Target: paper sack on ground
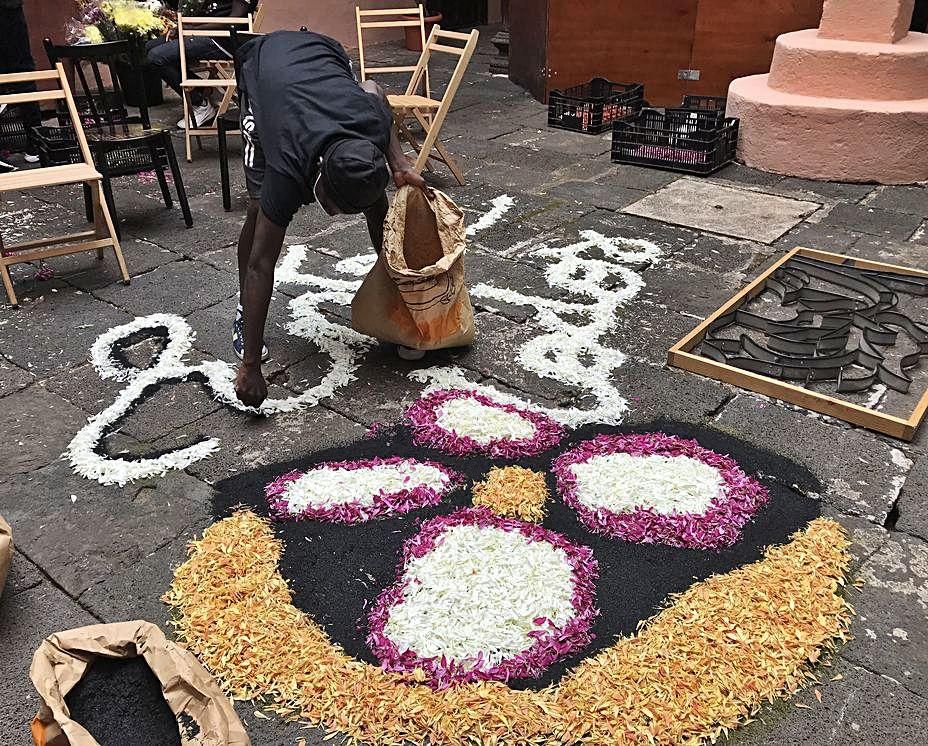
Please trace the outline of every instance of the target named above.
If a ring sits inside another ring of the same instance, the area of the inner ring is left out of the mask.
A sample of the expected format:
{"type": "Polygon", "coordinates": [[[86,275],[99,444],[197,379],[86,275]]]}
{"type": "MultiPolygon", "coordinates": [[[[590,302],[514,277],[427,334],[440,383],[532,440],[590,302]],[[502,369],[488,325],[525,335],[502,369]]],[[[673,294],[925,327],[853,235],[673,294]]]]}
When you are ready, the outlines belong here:
{"type": "Polygon", "coordinates": [[[407,186],[399,190],[385,221],[383,251],[352,302],[352,325],[355,330],[378,339],[417,349],[428,350],[471,345],[475,336],[473,311],[464,282],[465,230],[463,212],[447,195],[436,189],[431,200],[419,189],[407,186]]]}
{"type": "Polygon", "coordinates": [[[129,659],[142,656],[160,684],[163,697],[176,719],[182,746],[250,746],[250,740],[232,706],[212,677],[190,652],[168,639],[157,626],[145,621],[92,625],[52,634],[44,640],[34,655],[29,673],[42,701],[37,715],[32,724],[34,746],[98,746],[98,742],[83,726],[72,719],[65,698],[83,678],[96,658],[129,659]]]}

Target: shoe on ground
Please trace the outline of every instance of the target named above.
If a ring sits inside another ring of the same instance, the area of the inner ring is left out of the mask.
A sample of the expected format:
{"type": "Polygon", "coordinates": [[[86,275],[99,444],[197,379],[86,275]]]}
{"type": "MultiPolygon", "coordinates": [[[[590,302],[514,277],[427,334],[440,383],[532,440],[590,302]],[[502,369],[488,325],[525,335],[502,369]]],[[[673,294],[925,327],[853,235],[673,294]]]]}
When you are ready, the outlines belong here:
{"type": "Polygon", "coordinates": [[[5,173],[10,173],[19,170],[18,167],[0,158],[0,174],[5,173]]]}
{"type": "MultiPolygon", "coordinates": [[[[241,309],[237,309],[235,318],[232,329],[232,342],[234,351],[237,357],[242,361],[244,357],[244,329],[245,323],[243,314],[241,309]]],[[[262,350],[261,357],[262,361],[266,360],[269,355],[268,347],[262,343],[262,350]]]]}
{"type": "Polygon", "coordinates": [[[37,163],[40,161],[40,157],[38,154],[28,153],[23,154],[24,161],[31,164],[37,163]]]}
{"type": "MultiPolygon", "coordinates": [[[[205,126],[215,118],[217,112],[211,102],[207,101],[202,104],[193,108],[193,113],[196,124],[196,128],[200,128],[205,126]]],[[[181,118],[176,125],[181,129],[186,129],[188,123],[186,118],[181,118]]]]}
{"type": "Polygon", "coordinates": [[[402,345],[397,345],[397,354],[400,359],[407,361],[417,361],[423,359],[427,351],[407,347],[402,345]]]}

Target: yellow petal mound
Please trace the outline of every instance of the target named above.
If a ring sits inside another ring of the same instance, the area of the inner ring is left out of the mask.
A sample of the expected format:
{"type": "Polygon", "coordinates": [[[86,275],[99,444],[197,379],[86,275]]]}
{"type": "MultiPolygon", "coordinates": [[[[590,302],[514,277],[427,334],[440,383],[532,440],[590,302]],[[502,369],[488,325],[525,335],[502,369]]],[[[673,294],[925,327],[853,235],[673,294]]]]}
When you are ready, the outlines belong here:
{"type": "Polygon", "coordinates": [[[544,474],[517,466],[491,468],[484,481],[475,485],[473,489],[473,506],[485,506],[500,516],[516,518],[529,522],[541,522],[546,515],[545,504],[549,496],[544,474]]]}

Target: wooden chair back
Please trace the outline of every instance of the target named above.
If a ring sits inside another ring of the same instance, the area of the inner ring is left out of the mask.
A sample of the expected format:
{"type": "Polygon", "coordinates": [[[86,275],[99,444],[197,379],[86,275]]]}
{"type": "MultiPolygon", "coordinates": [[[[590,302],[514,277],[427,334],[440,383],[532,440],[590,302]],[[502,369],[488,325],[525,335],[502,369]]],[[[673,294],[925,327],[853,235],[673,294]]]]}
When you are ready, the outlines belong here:
{"type": "Polygon", "coordinates": [[[22,73],[0,74],[0,91],[5,86],[27,82],[55,82],[57,87],[38,91],[0,94],[0,106],[51,101],[57,105],[63,102],[68,114],[68,125],[73,129],[80,161],[66,165],[48,166],[0,174],[0,192],[47,188],[51,186],[82,183],[91,196],[93,215],[93,229],[5,245],[2,233],[6,226],[0,225],[0,277],[10,303],[15,306],[19,304],[8,267],[15,264],[94,250],[101,259],[104,248],[114,249],[123,282],[129,282],[129,275],[112,219],[106,204],[100,173],[96,170],[84,131],[81,117],[74,100],[63,65],[59,62],[55,65],[55,69],[22,73]]]}
{"type": "MultiPolygon", "coordinates": [[[[120,62],[129,63],[132,48],[127,40],[96,44],[57,45],[45,37],[43,44],[50,64],[72,63],[75,73],[74,98],[85,129],[91,129],[102,135],[128,134],[128,124],[132,121],[127,110],[117,66],[120,62]]],[[[134,82],[141,90],[143,85],[141,69],[137,64],[124,64],[123,68],[131,74],[134,82]]],[[[146,128],[150,126],[148,110],[143,95],[139,110],[141,120],[146,128]]],[[[59,126],[65,126],[68,116],[65,107],[59,106],[57,110],[59,126]]]]}
{"type": "Polygon", "coordinates": [[[443,30],[437,24],[432,30],[427,40],[406,90],[407,96],[415,93],[422,79],[428,74],[430,62],[434,54],[447,54],[458,58],[457,62],[447,87],[442,95],[442,101],[453,98],[475,50],[479,36],[479,31],[475,29],[469,33],[463,33],[443,30]]]}
{"type": "Polygon", "coordinates": [[[180,56],[181,78],[181,86],[221,87],[235,84],[232,72],[232,60],[219,44],[219,40],[231,38],[230,29],[234,28],[251,32],[253,27],[253,21],[251,13],[246,17],[200,17],[178,14],[177,23],[180,56]],[[199,61],[206,72],[213,72],[217,74],[217,78],[198,79],[189,77],[189,69],[186,57],[186,42],[193,37],[207,37],[216,42],[216,57],[199,61]]]}
{"type": "MultiPolygon", "coordinates": [[[[439,106],[426,130],[426,135],[416,161],[415,168],[420,172],[425,166],[438,137],[441,128],[475,50],[480,33],[475,29],[468,34],[443,30],[436,25],[429,36],[407,89],[406,96],[413,95],[428,72],[429,62],[434,54],[448,54],[458,58],[450,79],[441,97],[439,106]]],[[[419,119],[422,124],[421,113],[419,119]]]]}
{"type": "MultiPolygon", "coordinates": [[[[418,28],[422,50],[426,44],[424,7],[420,4],[415,7],[365,10],[356,6],[356,19],[361,81],[367,80],[370,74],[407,73],[415,73],[418,65],[373,66],[368,63],[365,55],[364,44],[364,30],[382,28],[418,28]]],[[[426,97],[430,96],[428,72],[423,75],[421,90],[426,97]]]]}
{"type": "MultiPolygon", "coordinates": [[[[33,102],[55,101],[56,105],[62,104],[68,116],[64,124],[73,128],[81,158],[82,165],[95,172],[94,163],[82,124],[82,119],[74,100],[62,63],[58,62],[53,69],[22,73],[0,74],[0,89],[9,84],[26,82],[53,81],[57,83],[56,87],[32,92],[22,93],[0,94],[0,105],[9,105],[33,102]]],[[[4,191],[5,181],[8,188],[28,188],[42,184],[43,172],[61,173],[60,167],[50,167],[30,169],[24,172],[15,172],[11,174],[0,174],[0,192],[4,191]],[[12,183],[21,184],[21,187],[9,187],[12,183]]]]}
{"type": "Polygon", "coordinates": [[[258,33],[261,32],[266,12],[266,2],[262,2],[260,3],[253,3],[251,9],[252,20],[251,31],[258,33]]]}

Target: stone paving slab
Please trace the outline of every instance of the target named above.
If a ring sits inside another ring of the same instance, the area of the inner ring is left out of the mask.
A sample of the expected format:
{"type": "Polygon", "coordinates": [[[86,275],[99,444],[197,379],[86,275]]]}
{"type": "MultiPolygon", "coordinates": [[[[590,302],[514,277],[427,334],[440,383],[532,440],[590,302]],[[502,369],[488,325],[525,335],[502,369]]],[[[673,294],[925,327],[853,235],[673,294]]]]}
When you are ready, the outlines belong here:
{"type": "Polygon", "coordinates": [[[674,182],[655,194],[647,196],[623,209],[626,213],[692,227],[716,233],[768,243],[774,241],[820,207],[819,203],[772,196],[761,198],[748,191],[709,182],[686,178],[674,182]]]}
{"type": "Polygon", "coordinates": [[[497,138],[502,144],[520,147],[538,151],[548,150],[567,154],[590,157],[603,156],[611,151],[611,133],[602,135],[587,135],[561,130],[546,128],[542,129],[536,128],[526,128],[511,134],[497,138]]]}
{"type": "Polygon", "coordinates": [[[5,475],[24,474],[43,467],[59,457],[66,448],[74,432],[81,427],[85,419],[84,412],[40,384],[36,384],[7,397],[4,403],[4,409],[9,412],[17,412],[15,418],[8,418],[4,427],[4,436],[0,441],[0,460],[5,475]]]}
{"type": "Polygon", "coordinates": [[[860,239],[863,234],[832,225],[821,223],[802,222],[779,238],[772,246],[784,252],[798,246],[847,255],[855,243],[860,239]]]}
{"type": "Polygon", "coordinates": [[[37,376],[57,373],[87,360],[88,351],[98,335],[112,327],[130,320],[132,316],[88,294],[73,290],[68,292],[49,293],[28,303],[24,301],[19,309],[13,309],[4,303],[0,308],[0,349],[8,359],[37,376]],[[37,345],[34,340],[47,340],[37,345]]]}
{"type": "Polygon", "coordinates": [[[656,169],[652,169],[626,164],[610,164],[609,168],[595,180],[607,187],[626,188],[649,192],[659,189],[681,178],[680,174],[656,169]]]}
{"type": "Polygon", "coordinates": [[[547,194],[565,198],[581,205],[591,205],[598,209],[602,209],[615,211],[627,206],[641,198],[641,192],[630,188],[618,186],[613,184],[605,185],[596,181],[580,181],[563,182],[546,190],[547,194]]]}
{"type": "Polygon", "coordinates": [[[200,262],[186,266],[189,262],[175,262],[131,279],[131,285],[112,285],[93,292],[95,296],[136,316],[143,316],[151,313],[170,312],[184,316],[223,300],[238,292],[238,282],[236,277],[200,262]]]}
{"type": "MultiPolygon", "coordinates": [[[[23,746],[30,742],[29,725],[38,710],[38,696],[28,676],[32,653],[46,636],[54,632],[94,623],[98,621],[47,580],[34,587],[12,596],[7,590],[0,599],[0,669],[4,672],[0,679],[0,700],[3,704],[3,715],[0,719],[0,742],[12,746],[23,746]]],[[[18,554],[14,559],[14,567],[26,561],[18,554]]]]}
{"type": "Polygon", "coordinates": [[[922,697],[928,696],[928,542],[893,531],[878,550],[862,565],[859,575],[863,583],[858,594],[852,594],[850,601],[857,612],[852,628],[854,638],[841,652],[842,656],[871,670],[891,678],[922,697]]]}
{"type": "Polygon", "coordinates": [[[120,424],[119,429],[142,442],[153,442],[173,431],[195,422],[218,410],[221,405],[214,400],[212,391],[196,380],[164,383],[137,402],[131,411],[120,424]]]}
{"type": "Polygon", "coordinates": [[[868,184],[841,183],[816,181],[791,177],[787,177],[771,185],[762,186],[762,190],[786,196],[814,201],[827,201],[831,200],[853,202],[858,202],[874,191],[874,185],[868,184]]]}
{"type": "MultiPolygon", "coordinates": [[[[324,407],[317,407],[296,412],[274,415],[270,417],[257,417],[223,408],[188,427],[178,430],[153,444],[155,448],[167,448],[196,441],[205,436],[218,438],[221,447],[207,458],[192,465],[186,470],[203,482],[212,484],[224,478],[249,470],[299,457],[311,452],[359,438],[366,432],[366,427],[324,407]]],[[[278,390],[277,395],[286,395],[290,392],[278,390]]]]}
{"type": "Polygon", "coordinates": [[[823,684],[802,691],[793,702],[780,702],[761,712],[754,722],[737,730],[727,739],[720,742],[729,746],[821,746],[825,744],[840,746],[887,744],[912,744],[920,742],[928,720],[925,713],[928,702],[897,683],[862,668],[839,660],[831,668],[819,667],[818,672],[823,684]],[[821,704],[815,696],[816,689],[822,694],[821,704]],[[842,677],[835,682],[830,679],[838,676],[842,677]]]}
{"type": "Polygon", "coordinates": [[[857,256],[900,266],[921,269],[928,269],[928,246],[911,241],[894,241],[864,234],[858,239],[847,253],[852,256],[857,256]]]}
{"type": "Polygon", "coordinates": [[[0,355],[0,398],[7,396],[27,386],[34,380],[35,376],[31,373],[14,364],[0,355]]]}
{"type": "Polygon", "coordinates": [[[898,448],[874,437],[866,431],[833,425],[814,415],[746,393],[739,393],[731,403],[725,407],[715,420],[715,426],[765,448],[775,444],[777,451],[806,466],[823,484],[822,499],[847,514],[861,517],[882,526],[895,502],[911,464],[898,448]]]}
{"type": "Polygon", "coordinates": [[[738,163],[732,163],[719,170],[709,178],[711,181],[732,183],[749,186],[772,186],[782,181],[784,177],[780,175],[761,171],[738,163]]]}
{"type": "Polygon", "coordinates": [[[711,274],[724,275],[731,274],[749,277],[753,269],[761,265],[769,259],[779,254],[766,244],[723,236],[700,234],[695,239],[693,243],[684,247],[673,255],[673,262],[681,264],[685,264],[711,274]]]}
{"type": "Polygon", "coordinates": [[[16,546],[75,599],[95,585],[108,582],[114,574],[134,565],[147,555],[174,539],[185,529],[208,515],[209,486],[181,472],[173,472],[155,480],[138,482],[123,488],[103,486],[75,475],[64,461],[56,461],[49,466],[8,480],[0,498],[0,512],[12,526],[16,546]]]}
{"type": "Polygon", "coordinates": [[[928,217],[928,188],[921,186],[887,186],[878,188],[864,202],[868,207],[884,209],[922,217],[928,217]]]}
{"type": "Polygon", "coordinates": [[[615,372],[614,379],[619,389],[627,399],[629,410],[625,423],[639,425],[663,418],[688,423],[700,423],[717,412],[732,396],[729,387],[710,380],[657,364],[633,359],[627,361],[615,372]]]}
{"type": "Polygon", "coordinates": [[[922,456],[917,456],[913,466],[903,486],[897,506],[896,529],[928,541],[928,457],[922,456]]]}
{"type": "Polygon", "coordinates": [[[928,244],[928,220],[924,220],[919,226],[909,240],[921,244],[928,244]]]}
{"type": "MultiPolygon", "coordinates": [[[[56,276],[84,291],[96,290],[122,281],[114,251],[105,251],[101,262],[94,253],[86,253],[62,257],[56,261],[55,268],[56,276]]],[[[121,246],[131,277],[142,274],[179,259],[180,255],[168,249],[143,240],[127,237],[121,241],[121,246]]]]}
{"type": "Polygon", "coordinates": [[[922,222],[919,217],[870,206],[845,204],[836,204],[822,221],[822,225],[830,225],[879,237],[897,240],[905,240],[912,236],[922,222]]]}

